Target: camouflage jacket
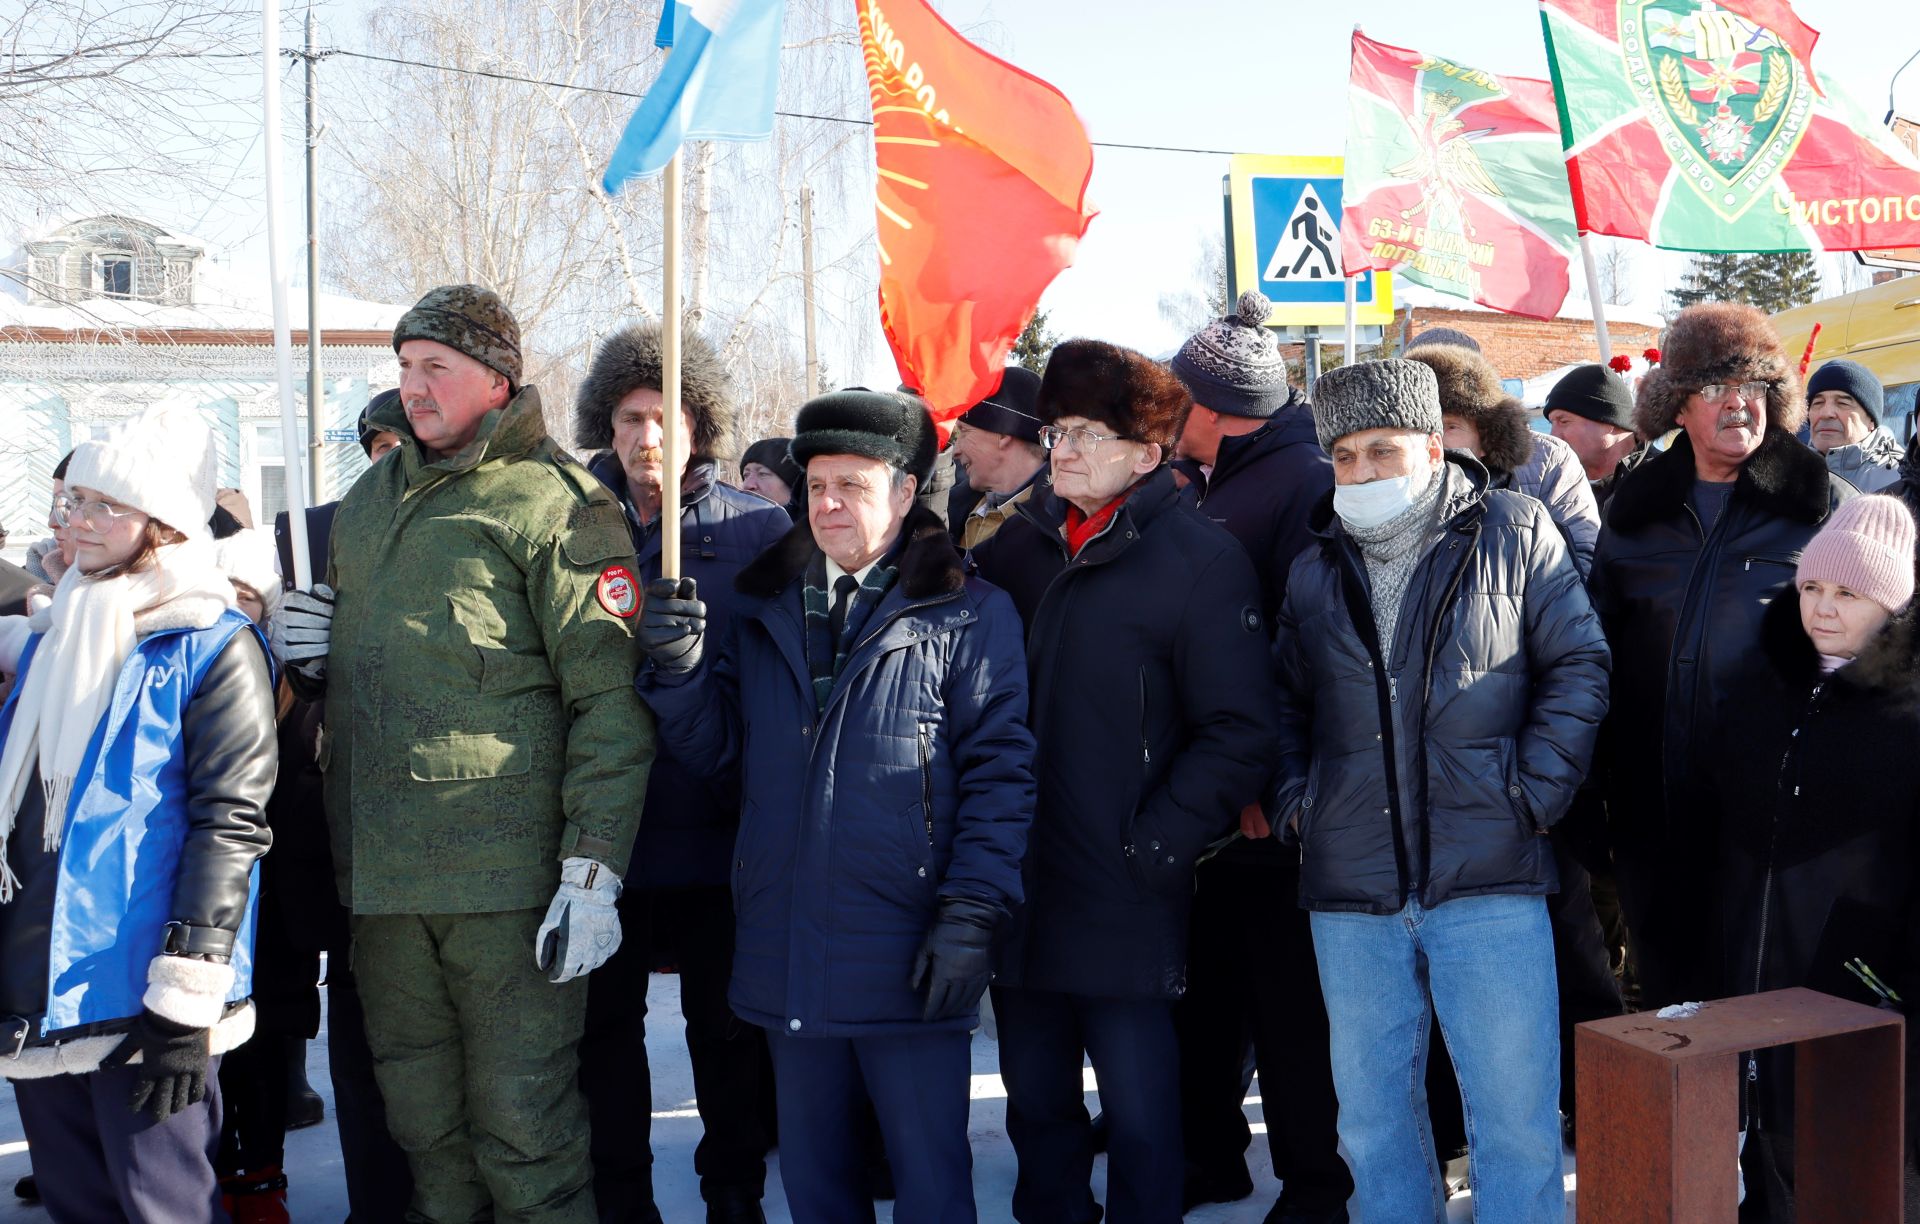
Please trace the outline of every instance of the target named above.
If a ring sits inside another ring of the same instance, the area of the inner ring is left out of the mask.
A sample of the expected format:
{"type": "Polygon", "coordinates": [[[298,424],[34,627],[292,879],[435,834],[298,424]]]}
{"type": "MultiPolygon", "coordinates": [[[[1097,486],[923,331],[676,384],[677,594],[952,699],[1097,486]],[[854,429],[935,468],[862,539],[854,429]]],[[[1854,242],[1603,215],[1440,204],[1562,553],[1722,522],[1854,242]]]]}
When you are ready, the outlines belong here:
{"type": "Polygon", "coordinates": [[[546,435],[536,390],[524,387],[504,408],[488,415],[470,446],[436,462],[422,450],[398,404],[371,422],[406,439],[398,452],[367,470],[340,503],[329,546],[328,580],[337,593],[326,679],[326,728],[319,751],[340,896],[355,914],[485,912],[547,905],[557,885],[559,859],[581,854],[626,872],[654,750],[653,718],[633,689],[638,647],[631,633],[639,602],[631,539],[618,504],[595,477],[546,435]]]}

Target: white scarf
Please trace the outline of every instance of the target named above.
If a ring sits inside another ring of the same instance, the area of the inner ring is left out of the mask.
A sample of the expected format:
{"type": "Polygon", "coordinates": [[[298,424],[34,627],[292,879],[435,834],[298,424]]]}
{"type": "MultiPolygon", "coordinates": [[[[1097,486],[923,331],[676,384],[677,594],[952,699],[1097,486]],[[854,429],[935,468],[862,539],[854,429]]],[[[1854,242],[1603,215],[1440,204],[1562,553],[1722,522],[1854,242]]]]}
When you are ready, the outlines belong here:
{"type": "Polygon", "coordinates": [[[5,850],[37,762],[45,797],[44,848],[58,850],[73,788],[94,731],[109,709],[120,671],[141,633],[178,624],[202,628],[235,603],[231,583],[215,564],[211,542],[196,539],[164,546],[155,553],[155,563],[137,572],[97,581],[70,566],[58,584],[51,607],[35,612],[29,623],[33,631],[44,634],[17,700],[11,727],[0,750],[0,904],[10,900],[18,883],[5,861],[5,850]],[[169,607],[186,618],[162,614],[169,607]]]}

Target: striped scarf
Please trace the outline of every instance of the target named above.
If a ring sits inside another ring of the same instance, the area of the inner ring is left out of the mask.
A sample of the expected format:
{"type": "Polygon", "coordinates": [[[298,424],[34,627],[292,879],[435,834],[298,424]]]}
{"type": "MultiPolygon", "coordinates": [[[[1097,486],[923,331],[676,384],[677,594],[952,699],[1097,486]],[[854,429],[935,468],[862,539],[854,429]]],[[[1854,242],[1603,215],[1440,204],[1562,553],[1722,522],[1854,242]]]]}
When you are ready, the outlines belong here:
{"type": "Polygon", "coordinates": [[[823,711],[854,644],[858,642],[868,618],[894,583],[897,575],[896,556],[891,554],[873,566],[850,598],[838,643],[834,641],[830,618],[832,599],[824,554],[816,550],[808,568],[802,593],[807,661],[814,688],[817,710],[823,711]]]}

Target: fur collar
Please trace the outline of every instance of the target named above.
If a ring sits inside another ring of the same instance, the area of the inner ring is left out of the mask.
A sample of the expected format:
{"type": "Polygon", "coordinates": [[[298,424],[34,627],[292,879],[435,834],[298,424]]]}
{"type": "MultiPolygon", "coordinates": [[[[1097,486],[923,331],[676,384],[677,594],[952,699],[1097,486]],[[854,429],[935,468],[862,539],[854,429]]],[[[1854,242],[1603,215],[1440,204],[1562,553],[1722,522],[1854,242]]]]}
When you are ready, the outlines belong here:
{"type": "MultiPolygon", "coordinates": [[[[1835,682],[1861,689],[1906,694],[1912,701],[1920,698],[1920,610],[1913,604],[1893,617],[1852,662],[1833,673],[1835,682]]],[[[1802,626],[1797,595],[1791,585],[1772,601],[1762,619],[1761,648],[1774,672],[1790,683],[1810,684],[1819,676],[1819,656],[1802,626]]]]}
{"type": "MultiPolygon", "coordinates": [[[[900,556],[899,588],[909,601],[958,592],[965,585],[962,559],[945,527],[933,512],[916,503],[904,519],[902,530],[908,541],[900,556]]],[[[735,578],[735,589],[743,595],[771,600],[803,577],[816,549],[809,522],[803,518],[781,539],[745,566],[735,578]]]]}
{"type": "MultiPolygon", "coordinates": [[[[1741,469],[1733,493],[1734,501],[1751,504],[1768,514],[1810,524],[1823,522],[1831,507],[1829,470],[1821,456],[1782,430],[1769,428],[1760,446],[1741,469]]],[[[1695,469],[1690,438],[1683,432],[1675,436],[1667,451],[1653,456],[1624,476],[1608,505],[1607,524],[1615,530],[1633,532],[1680,513],[1693,489],[1695,469]]]]}
{"type": "Polygon", "coordinates": [[[1523,468],[1532,460],[1535,447],[1535,435],[1530,426],[1530,415],[1519,399],[1509,396],[1496,405],[1475,415],[1474,422],[1481,442],[1483,463],[1493,474],[1509,476],[1523,468]]]}

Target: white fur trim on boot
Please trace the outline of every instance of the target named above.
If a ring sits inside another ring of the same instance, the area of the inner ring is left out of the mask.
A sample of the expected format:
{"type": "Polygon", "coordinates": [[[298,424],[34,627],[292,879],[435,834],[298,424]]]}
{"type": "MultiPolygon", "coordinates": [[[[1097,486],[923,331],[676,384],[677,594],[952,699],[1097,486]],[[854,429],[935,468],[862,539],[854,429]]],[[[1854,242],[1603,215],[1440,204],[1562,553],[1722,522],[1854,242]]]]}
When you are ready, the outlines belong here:
{"type": "Polygon", "coordinates": [[[193,959],[188,957],[162,954],[150,960],[148,976],[149,986],[142,999],[143,1006],[154,1014],[178,1024],[194,1028],[212,1028],[220,1019],[236,977],[232,964],[193,959]]]}

